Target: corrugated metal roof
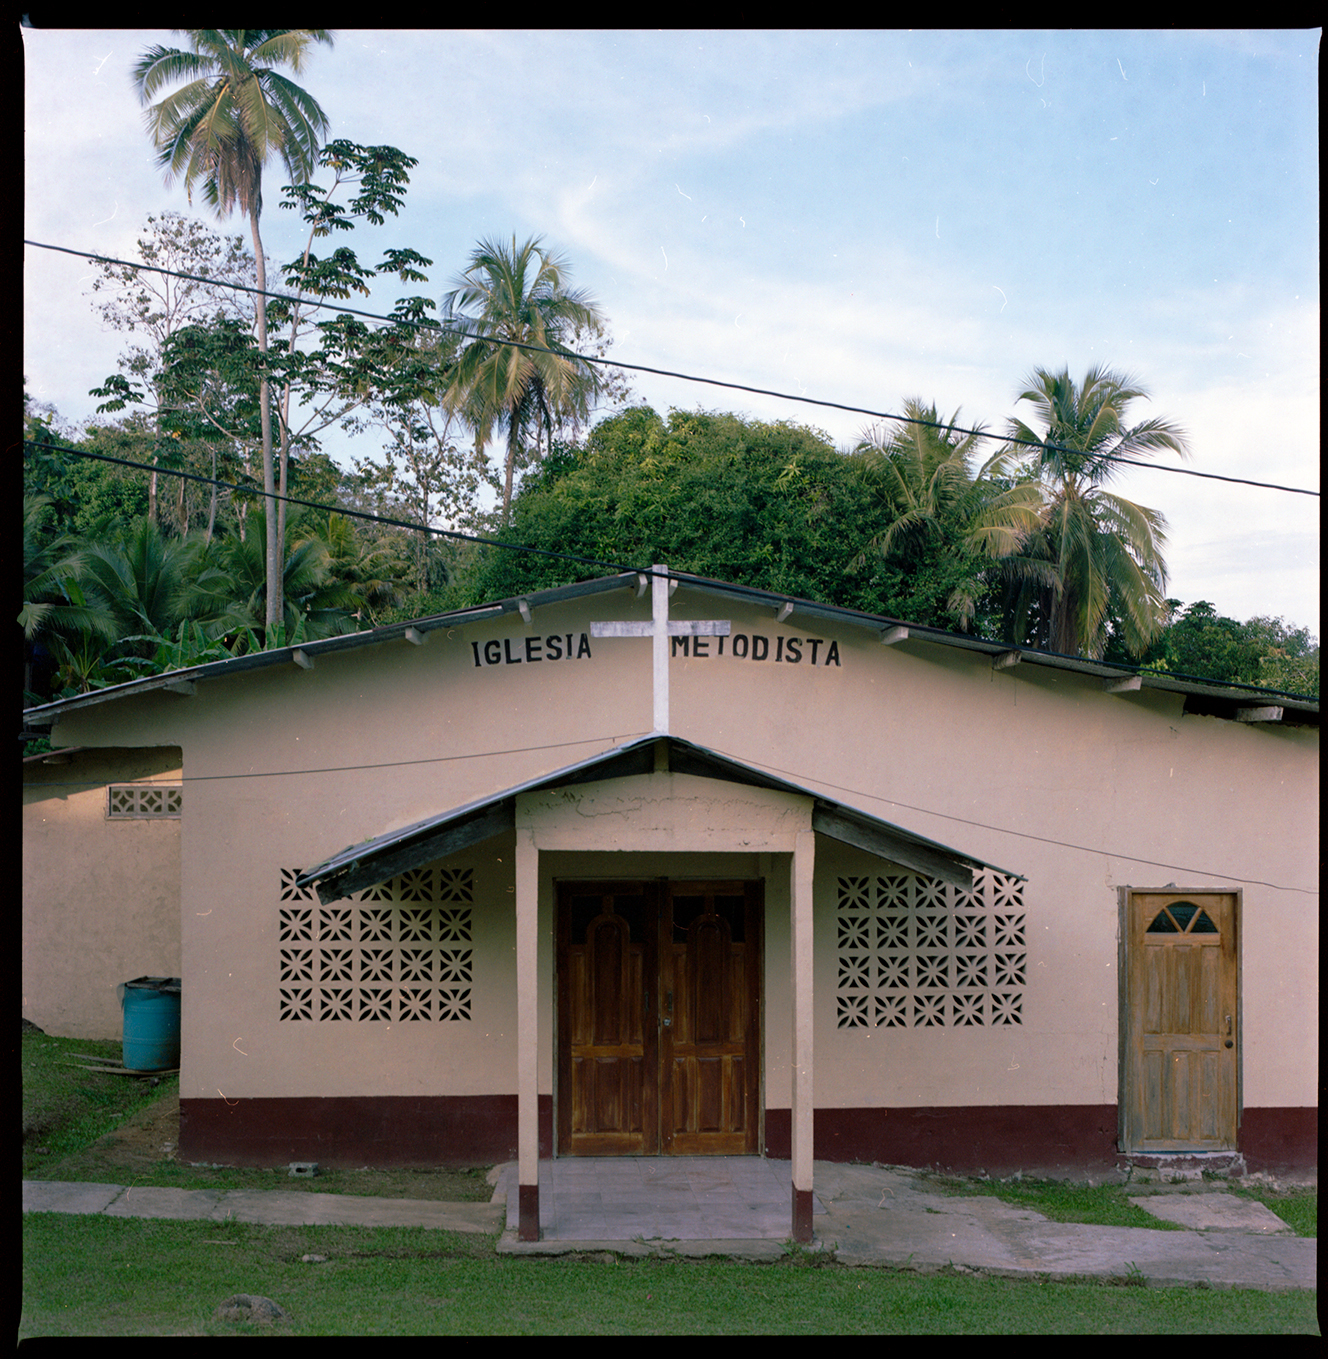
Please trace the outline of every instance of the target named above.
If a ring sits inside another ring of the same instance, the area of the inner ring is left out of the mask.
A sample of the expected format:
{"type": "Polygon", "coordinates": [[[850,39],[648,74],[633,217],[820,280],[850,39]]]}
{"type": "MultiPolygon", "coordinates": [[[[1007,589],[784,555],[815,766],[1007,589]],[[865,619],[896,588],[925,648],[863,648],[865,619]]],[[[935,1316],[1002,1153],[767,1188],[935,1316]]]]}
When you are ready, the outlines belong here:
{"type": "MultiPolygon", "coordinates": [[[[1320,705],[1315,698],[1173,674],[1025,648],[1013,649],[1000,643],[778,593],[671,571],[669,576],[683,589],[714,597],[769,607],[790,617],[802,616],[860,628],[883,635],[893,628],[907,628],[907,640],[980,653],[995,659],[1001,656],[1017,657],[1018,662],[1111,681],[1138,677],[1142,688],[1192,695],[1242,707],[1276,706],[1316,723],[1320,705]]],[[[45,726],[65,713],[163,689],[185,689],[202,681],[295,662],[299,660],[404,639],[409,634],[461,627],[506,615],[624,588],[643,589],[648,572],[629,572],[539,591],[497,602],[170,672],[24,710],[26,725],[45,726]]]]}
{"type": "Polygon", "coordinates": [[[317,886],[321,900],[333,900],[506,830],[514,825],[515,798],[522,793],[650,773],[655,769],[656,745],[667,744],[669,771],[754,786],[812,799],[814,830],[909,867],[961,882],[975,870],[989,868],[1014,878],[1020,876],[838,801],[678,737],[652,735],[634,740],[504,790],[349,847],[298,875],[298,886],[317,886]],[[467,827],[476,827],[472,837],[464,836],[467,827]]]}

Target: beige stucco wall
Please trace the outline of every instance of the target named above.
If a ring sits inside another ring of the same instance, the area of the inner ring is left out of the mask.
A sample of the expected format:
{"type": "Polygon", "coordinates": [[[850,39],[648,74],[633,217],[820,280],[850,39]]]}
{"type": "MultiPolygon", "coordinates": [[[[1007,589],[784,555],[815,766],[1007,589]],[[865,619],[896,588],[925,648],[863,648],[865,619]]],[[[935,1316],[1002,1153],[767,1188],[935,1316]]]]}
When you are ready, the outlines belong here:
{"type": "Polygon", "coordinates": [[[22,1015],[49,1033],[76,1038],[118,1039],[122,1032],[122,1014],[115,988],[135,977],[181,975],[180,887],[180,819],[108,819],[108,784],[181,782],[180,750],[84,750],[25,765],[23,806],[22,1015]]]}
{"type": "MultiPolygon", "coordinates": [[[[769,610],[723,606],[681,590],[673,599],[675,617],[729,617],[734,631],[723,655],[675,656],[670,665],[673,733],[1025,876],[1028,970],[1022,1026],[998,1029],[840,1030],[835,1027],[835,883],[839,873],[876,871],[867,857],[817,836],[816,1101],[819,1106],[986,1104],[1113,1104],[1116,1098],[1118,885],[1242,888],[1243,1095],[1246,1106],[1313,1106],[1317,1065],[1317,732],[1182,715],[1183,697],[1152,691],[1107,695],[1096,680],[1024,665],[994,672],[986,658],[911,640],[893,647],[839,624],[775,623],[769,610]],[[732,655],[737,635],[747,638],[745,659],[732,655]]],[[[650,730],[650,642],[596,638],[582,657],[551,659],[599,618],[647,619],[650,605],[625,591],[538,610],[529,626],[514,615],[433,636],[423,648],[402,641],[318,658],[313,670],[262,671],[203,684],[193,699],[161,694],[86,710],[61,724],[62,740],[182,746],[189,778],[183,819],[185,1095],[512,1092],[515,1088],[512,845],[496,840],[457,857],[476,872],[475,1012],[469,1025],[294,1025],[277,1021],[277,883],[281,868],[305,867],[362,840],[540,776],[650,730]]],[[[608,875],[566,841],[541,857],[541,1091],[552,1089],[552,874],[608,875]]],[[[767,992],[772,1008],[787,975],[787,869],[768,843],[737,857],[767,876],[767,992]]],[[[651,872],[711,875],[726,848],[682,839],[676,861],[647,856],[651,872]]],[[[786,1105],[787,1049],[781,1021],[766,1025],[767,1104],[786,1105]]]]}

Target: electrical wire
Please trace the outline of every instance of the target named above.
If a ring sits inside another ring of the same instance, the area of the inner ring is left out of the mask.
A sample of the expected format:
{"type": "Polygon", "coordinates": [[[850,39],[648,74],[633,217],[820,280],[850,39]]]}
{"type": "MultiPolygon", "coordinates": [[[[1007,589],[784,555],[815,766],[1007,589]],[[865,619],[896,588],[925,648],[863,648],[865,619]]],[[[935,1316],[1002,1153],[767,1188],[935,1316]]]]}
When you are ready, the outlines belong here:
{"type": "MultiPolygon", "coordinates": [[[[960,817],[907,803],[860,789],[846,787],[818,777],[815,782],[843,793],[979,829],[1089,854],[1100,855],[1202,876],[1217,876],[1233,882],[1252,883],[1286,891],[1293,891],[1318,896],[1317,890],[1242,877],[1207,868],[1198,868],[1141,858],[1135,855],[1092,847],[960,817]]],[[[741,764],[746,764],[798,781],[802,776],[761,761],[748,759],[711,747],[714,752],[741,764]]]]}
{"type": "MultiPolygon", "coordinates": [[[[272,500],[356,518],[391,527],[472,542],[505,550],[543,556],[622,574],[634,574],[652,579],[659,575],[652,567],[602,561],[445,529],[281,494],[273,493],[272,500]]],[[[265,493],[253,487],[245,487],[181,470],[147,464],[66,446],[25,439],[21,442],[28,447],[65,453],[165,475],[171,475],[265,499],[265,493]]],[[[729,585],[730,589],[759,597],[764,602],[786,599],[786,595],[739,585],[729,585]]],[[[1252,692],[1276,694],[1292,697],[1305,697],[1256,686],[1228,682],[1228,687],[1248,689],[1252,692]]],[[[1171,679],[1211,682],[1207,677],[1169,670],[1171,679]]],[[[676,576],[666,574],[665,579],[674,580],[676,576]]]]}
{"type": "Polygon", "coordinates": [[[654,575],[649,569],[623,565],[498,540],[351,509],[276,493],[269,497],[261,488],[248,487],[173,468],[148,464],[62,445],[24,439],[22,445],[49,451],[56,451],[163,475],[168,475],[246,494],[260,500],[268,499],[343,515],[391,527],[440,536],[612,570],[616,573],[634,572],[638,574],[654,575]]]}
{"type": "MultiPolygon", "coordinates": [[[[855,788],[851,788],[817,777],[813,782],[837,792],[1006,836],[1084,853],[1120,859],[1157,868],[1261,886],[1316,896],[1316,890],[1254,879],[1211,869],[1152,860],[1132,854],[1084,845],[960,817],[855,788]]],[[[166,785],[291,777],[309,777],[424,766],[470,759],[491,759],[517,754],[536,753],[609,740],[610,747],[651,734],[643,731],[604,738],[589,738],[506,750],[466,752],[461,754],[341,766],[185,776],[166,785]]],[[[712,746],[714,753],[738,763],[767,771],[807,787],[808,780],[803,775],[757,760],[747,759],[712,746]]],[[[87,788],[103,786],[105,781],[62,780],[30,785],[35,790],[50,788],[87,788]]]]}
{"type": "MultiPolygon", "coordinates": [[[[525,546],[287,496],[268,497],[264,492],[177,469],[153,466],[90,451],[24,439],[23,445],[61,452],[191,480],[247,494],[341,514],[412,531],[421,532],[623,572],[651,576],[652,570],[525,546]]],[[[1174,871],[1207,875],[1313,895],[1313,890],[1234,876],[1212,870],[1145,859],[970,820],[818,779],[824,786],[859,797],[984,830],[1085,853],[1105,855],[1174,871]]],[[[891,421],[993,438],[987,431],[925,420],[615,360],[568,353],[580,361],[808,404],[891,421]]],[[[550,750],[589,743],[582,740],[502,751],[478,752],[417,760],[312,769],[184,777],[180,782],[199,782],[226,779],[316,775],[400,767],[550,750]]],[[[257,288],[27,240],[26,245],[138,270],[147,270],[191,281],[257,294],[257,288]]],[[[1290,493],[1319,496],[1318,491],[1164,466],[1106,454],[1101,460],[1290,493]]],[[[266,297],[422,330],[444,330],[440,323],[415,322],[297,296],[267,292],[266,297]]],[[[1041,450],[1079,454],[1083,452],[1049,442],[1008,438],[1005,442],[1041,450]]],[[[552,352],[540,346],[504,340],[503,345],[545,353],[552,352]]],[[[448,327],[448,333],[467,339],[487,340],[491,338],[448,327]]],[[[769,772],[797,780],[800,776],[772,765],[763,765],[769,772]]],[[[93,786],[78,781],[41,786],[93,786]]]]}
{"type": "MultiPolygon", "coordinates": [[[[877,419],[987,438],[996,438],[989,431],[922,419],[777,391],[568,351],[552,351],[542,346],[506,339],[500,341],[437,322],[397,318],[304,297],[261,290],[244,285],[25,239],[25,245],[88,259],[95,262],[154,272],[215,287],[222,287],[318,309],[455,336],[540,353],[559,353],[585,363],[612,367],[857,414],[877,419]]],[[[1112,454],[1096,454],[1099,461],[1132,466],[1265,489],[1319,497],[1322,492],[1154,463],[1112,454]]],[[[1046,440],[1029,440],[1007,435],[1002,442],[1038,450],[1084,456],[1084,452],[1046,440]]]]}

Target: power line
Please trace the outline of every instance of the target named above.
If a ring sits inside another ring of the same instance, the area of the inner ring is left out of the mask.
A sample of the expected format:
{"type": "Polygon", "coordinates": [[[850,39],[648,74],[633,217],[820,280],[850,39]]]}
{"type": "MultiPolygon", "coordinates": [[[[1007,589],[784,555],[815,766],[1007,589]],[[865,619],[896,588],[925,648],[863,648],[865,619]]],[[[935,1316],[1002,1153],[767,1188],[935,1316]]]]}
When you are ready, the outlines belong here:
{"type": "Polygon", "coordinates": [[[531,547],[408,521],[276,493],[269,497],[265,491],[169,467],[152,465],[72,447],[25,439],[21,442],[28,447],[65,453],[163,475],[168,475],[246,494],[261,500],[270,499],[416,532],[422,532],[510,550],[545,556],[622,573],[654,575],[650,570],[531,547]]]}
{"type": "MultiPolygon", "coordinates": [[[[1228,880],[1318,896],[1314,889],[1242,877],[1208,867],[1202,868],[1146,859],[1137,855],[1070,842],[982,822],[899,801],[879,793],[838,785],[818,777],[814,781],[838,792],[995,833],[1088,854],[1099,855],[1205,877],[1217,876],[1228,880]]],[[[180,774],[180,784],[289,777],[312,777],[450,763],[461,760],[490,759],[519,754],[536,753],[608,741],[614,746],[650,733],[640,732],[601,738],[590,737],[529,747],[467,752],[416,759],[299,769],[279,769],[203,775],[180,774]]],[[[715,748],[715,752],[739,763],[755,766],[807,785],[806,776],[759,761],[750,760],[715,748]]],[[[106,780],[58,780],[33,785],[35,789],[58,788],[89,788],[101,786],[106,780]]]]}
{"type": "MultiPolygon", "coordinates": [[[[637,566],[594,559],[504,541],[346,508],[341,506],[273,493],[272,499],[330,513],[335,513],[413,532],[422,532],[512,551],[544,556],[623,574],[633,574],[653,579],[659,574],[650,566],[637,566]]],[[[66,446],[24,439],[22,443],[28,447],[61,452],[150,472],[174,476],[251,495],[256,499],[267,499],[265,492],[174,468],[152,465],[66,446]]],[[[1208,682],[1203,676],[1177,672],[1167,672],[1172,679],[1208,682]]],[[[1231,682],[1231,687],[1246,688],[1258,693],[1284,693],[1288,692],[1231,682]]],[[[776,593],[740,586],[730,586],[737,590],[775,599],[776,593]]],[[[1291,697],[1305,697],[1297,694],[1286,694],[1291,697]]]]}
{"type": "MultiPolygon", "coordinates": [[[[1318,896],[1318,890],[1245,878],[1211,869],[1144,859],[1132,854],[1093,847],[981,822],[906,803],[878,794],[835,784],[819,777],[816,781],[839,792],[936,817],[971,827],[1085,853],[1128,860],[1132,862],[1199,875],[1221,877],[1233,882],[1247,882],[1287,891],[1293,891],[1318,896]]],[[[728,753],[729,758],[741,763],[758,765],[773,773],[794,779],[802,778],[798,774],[760,761],[746,760],[728,753]]],[[[727,753],[716,748],[716,753],[723,755],[727,753]]]]}
{"type": "MultiPolygon", "coordinates": [[[[429,331],[541,353],[560,353],[581,362],[654,375],[862,415],[877,419],[987,438],[998,438],[987,430],[969,428],[788,393],[569,351],[552,351],[548,348],[512,340],[498,341],[434,321],[420,321],[389,316],[294,295],[266,291],[244,285],[25,239],[25,245],[127,268],[150,271],[215,287],[228,288],[316,309],[429,331]]],[[[1096,454],[1097,460],[1259,488],[1319,497],[1319,491],[1204,472],[1108,454],[1096,454]]],[[[1008,436],[1002,442],[1032,449],[1084,457],[1085,452],[1049,441],[1037,441],[1008,436]]]]}

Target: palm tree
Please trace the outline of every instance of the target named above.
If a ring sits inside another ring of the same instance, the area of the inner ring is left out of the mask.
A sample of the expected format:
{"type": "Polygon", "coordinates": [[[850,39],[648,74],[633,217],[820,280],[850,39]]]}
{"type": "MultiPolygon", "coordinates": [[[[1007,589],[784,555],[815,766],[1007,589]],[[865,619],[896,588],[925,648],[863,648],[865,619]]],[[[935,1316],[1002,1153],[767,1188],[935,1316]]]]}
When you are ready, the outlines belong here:
{"type": "Polygon", "coordinates": [[[1187,434],[1176,425],[1156,418],[1130,427],[1125,421],[1130,403],[1149,395],[1133,378],[1094,366],[1077,385],[1067,372],[1033,371],[1017,400],[1031,403],[1045,428],[1038,434],[1017,417],[1008,421],[1010,437],[1041,445],[1034,455],[1033,470],[1040,479],[1045,499],[1042,530],[1027,548],[1021,570],[1006,599],[1016,640],[1022,635],[1060,654],[1102,656],[1109,626],[1115,621],[1131,654],[1140,656],[1166,623],[1165,518],[1160,514],[1103,488],[1118,470],[1117,458],[1147,456],[1167,450],[1188,457],[1187,434]]]}
{"type": "Polygon", "coordinates": [[[1040,525],[1041,498],[1037,486],[1012,481],[1013,459],[1008,449],[999,449],[973,472],[973,464],[986,438],[980,427],[975,432],[958,427],[959,411],[946,420],[915,397],[904,402],[905,418],[891,427],[869,429],[855,451],[864,473],[881,498],[890,523],[868,544],[883,556],[920,565],[936,552],[948,561],[944,610],[965,631],[972,624],[995,563],[1016,554],[1040,525]]]}
{"type": "MultiPolygon", "coordinates": [[[[266,645],[289,644],[297,637],[316,638],[354,631],[356,612],[364,608],[365,597],[354,585],[336,577],[332,553],[316,522],[302,514],[291,515],[283,571],[283,616],[275,626],[265,623],[266,645]]],[[[250,513],[244,531],[213,542],[199,558],[187,601],[191,616],[201,620],[210,638],[219,638],[256,629],[267,614],[263,511],[256,508],[250,513]]]]}
{"type": "Polygon", "coordinates": [[[315,99],[275,69],[286,66],[299,76],[314,43],[332,44],[328,30],[300,30],[188,30],[190,51],[155,46],[141,57],[133,73],[141,102],[148,107],[147,121],[168,185],[182,179],[192,203],[193,186],[201,182],[205,199],[224,219],[237,207],[250,221],[257,272],[257,334],[260,356],[260,403],[266,521],[267,625],[282,618],[282,548],[279,540],[273,460],[270,392],[265,360],[268,353],[265,261],[259,228],[262,168],[275,155],[296,183],[307,179],[329,122],[315,99]],[[187,83],[155,105],[150,102],[161,88],[181,80],[187,83]]]}
{"type": "Polygon", "coordinates": [[[117,626],[110,610],[88,582],[88,553],[85,545],[66,533],[51,534],[46,525],[47,511],[54,503],[50,495],[24,495],[24,579],[23,602],[18,619],[24,634],[25,693],[32,690],[39,657],[44,653],[61,665],[82,641],[84,650],[96,656],[117,639],[117,626]]]}
{"type": "Polygon", "coordinates": [[[596,368],[574,355],[566,342],[577,333],[598,334],[605,322],[596,302],[585,291],[566,288],[567,262],[533,238],[518,247],[515,236],[511,242],[480,241],[455,289],[442,299],[442,325],[464,341],[448,379],[448,398],[451,408],[462,413],[476,431],[476,448],[480,451],[497,429],[506,429],[507,441],[501,520],[505,524],[509,515],[515,469],[528,452],[527,438],[532,426],[550,439],[557,417],[585,418],[604,385],[596,368]]]}
{"type": "Polygon", "coordinates": [[[185,616],[185,579],[196,548],[193,539],[165,538],[158,526],[145,518],[118,542],[94,544],[86,549],[85,579],[103,601],[115,623],[117,646],[127,648],[132,642],[168,635],[185,616]]]}

